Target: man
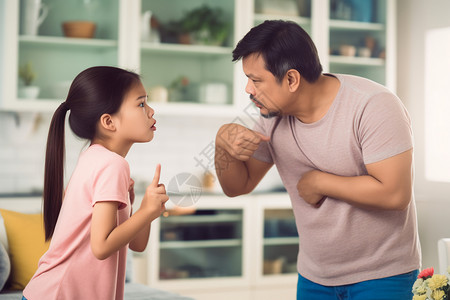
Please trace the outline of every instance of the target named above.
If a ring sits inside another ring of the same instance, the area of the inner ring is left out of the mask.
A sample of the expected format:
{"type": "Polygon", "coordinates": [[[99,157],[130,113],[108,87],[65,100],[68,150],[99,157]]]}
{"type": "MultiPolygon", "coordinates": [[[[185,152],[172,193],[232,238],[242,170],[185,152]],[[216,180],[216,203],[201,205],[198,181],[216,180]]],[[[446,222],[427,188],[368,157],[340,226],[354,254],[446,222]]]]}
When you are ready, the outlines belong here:
{"type": "Polygon", "coordinates": [[[237,124],[225,124],[217,133],[215,161],[218,178],[226,195],[235,196],[251,192],[271,167],[275,164],[291,199],[300,240],[299,246],[297,299],[376,299],[399,300],[412,298],[411,288],[417,276],[421,257],[417,230],[416,211],[412,191],[413,142],[409,116],[401,101],[386,88],[369,80],[354,76],[338,74],[323,74],[316,48],[307,33],[295,23],[283,21],[267,21],[249,31],[233,51],[233,61],[242,59],[244,72],[248,78],[246,91],[263,116],[252,130],[237,124]]]}

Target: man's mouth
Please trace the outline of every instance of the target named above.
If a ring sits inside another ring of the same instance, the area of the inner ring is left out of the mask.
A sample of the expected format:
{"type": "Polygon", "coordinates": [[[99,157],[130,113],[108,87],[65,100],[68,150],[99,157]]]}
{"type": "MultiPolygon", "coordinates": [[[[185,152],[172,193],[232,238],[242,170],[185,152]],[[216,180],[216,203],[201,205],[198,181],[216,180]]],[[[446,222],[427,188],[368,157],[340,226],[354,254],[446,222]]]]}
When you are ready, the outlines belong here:
{"type": "Polygon", "coordinates": [[[250,98],[253,103],[259,108],[265,108],[265,106],[259,101],[254,97],[256,96],[250,95],[250,98]]]}

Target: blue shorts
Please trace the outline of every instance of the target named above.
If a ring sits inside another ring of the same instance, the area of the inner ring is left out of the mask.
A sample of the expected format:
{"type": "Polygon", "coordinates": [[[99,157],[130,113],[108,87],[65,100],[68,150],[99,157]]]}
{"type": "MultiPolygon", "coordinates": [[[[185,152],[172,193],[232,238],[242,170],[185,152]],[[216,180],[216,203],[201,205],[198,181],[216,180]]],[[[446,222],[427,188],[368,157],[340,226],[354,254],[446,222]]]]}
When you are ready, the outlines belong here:
{"type": "Polygon", "coordinates": [[[412,287],[420,271],[416,270],[411,272],[394,276],[372,280],[365,281],[353,284],[338,286],[324,286],[313,282],[303,277],[299,273],[297,289],[297,300],[382,300],[411,300],[413,296],[412,291],[412,287]]]}

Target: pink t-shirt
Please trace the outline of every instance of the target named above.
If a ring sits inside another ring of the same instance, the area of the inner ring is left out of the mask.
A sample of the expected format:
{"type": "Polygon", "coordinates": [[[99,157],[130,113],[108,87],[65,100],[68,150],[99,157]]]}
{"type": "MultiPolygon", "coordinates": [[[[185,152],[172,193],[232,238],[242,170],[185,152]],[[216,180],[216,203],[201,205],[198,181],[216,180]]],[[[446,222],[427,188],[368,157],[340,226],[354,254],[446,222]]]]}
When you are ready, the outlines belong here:
{"type": "Polygon", "coordinates": [[[29,300],[78,299],[104,299],[111,300],[123,299],[124,293],[126,258],[127,247],[123,248],[118,252],[103,260],[98,260],[92,253],[90,243],[90,235],[92,211],[95,203],[103,201],[115,201],[120,202],[120,209],[117,214],[117,226],[129,218],[130,210],[130,204],[128,194],[130,179],[129,165],[123,157],[99,145],[92,145],[82,153],[65,192],[65,196],[58,220],[49,249],[40,259],[38,268],[35,274],[24,290],[24,296],[29,300]]]}
{"type": "Polygon", "coordinates": [[[335,74],[341,85],[335,99],[326,115],[317,122],[306,124],[291,116],[266,119],[262,118],[254,129],[272,138],[269,143],[263,142],[254,154],[255,159],[275,164],[291,199],[299,236],[298,270],[301,275],[319,284],[331,286],[349,284],[367,280],[397,275],[419,269],[421,256],[417,228],[417,221],[414,197],[405,211],[393,211],[358,208],[338,199],[327,198],[319,208],[315,208],[308,204],[298,195],[297,184],[304,173],[314,169],[342,176],[358,176],[368,174],[365,165],[383,160],[413,148],[410,119],[406,110],[398,98],[381,85],[359,77],[335,74]]]}

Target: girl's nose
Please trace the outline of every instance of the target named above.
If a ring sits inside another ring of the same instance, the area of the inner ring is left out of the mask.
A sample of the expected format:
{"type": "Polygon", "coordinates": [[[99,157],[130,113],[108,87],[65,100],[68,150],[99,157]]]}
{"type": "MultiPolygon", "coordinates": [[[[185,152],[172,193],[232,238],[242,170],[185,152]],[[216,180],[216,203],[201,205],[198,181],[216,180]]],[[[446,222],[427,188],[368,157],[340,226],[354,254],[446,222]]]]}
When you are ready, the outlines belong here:
{"type": "Polygon", "coordinates": [[[148,105],[149,110],[148,108],[148,114],[149,118],[152,118],[154,114],[154,110],[149,106],[148,105]]]}

